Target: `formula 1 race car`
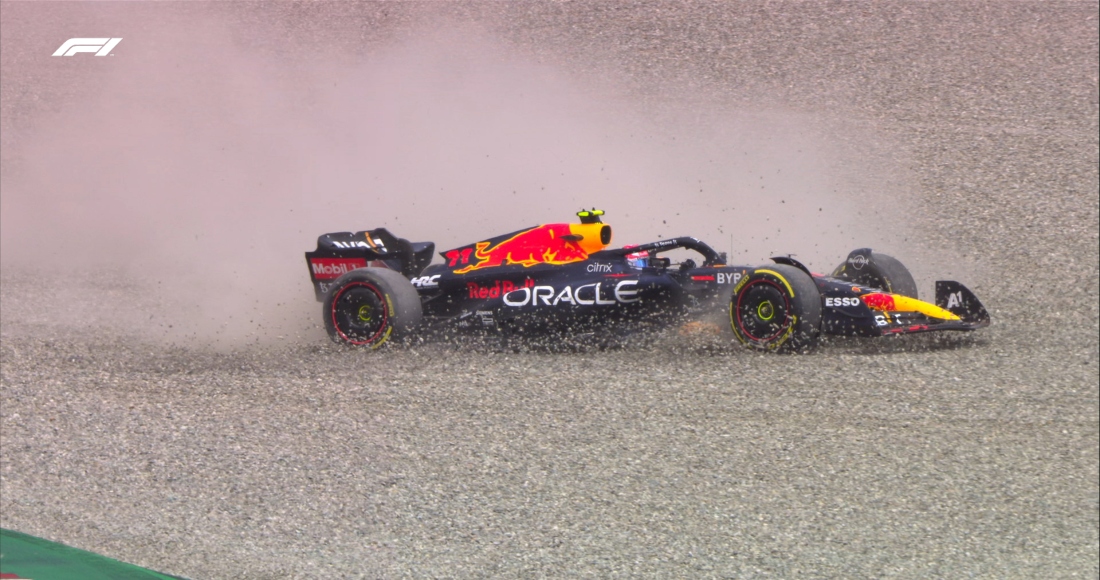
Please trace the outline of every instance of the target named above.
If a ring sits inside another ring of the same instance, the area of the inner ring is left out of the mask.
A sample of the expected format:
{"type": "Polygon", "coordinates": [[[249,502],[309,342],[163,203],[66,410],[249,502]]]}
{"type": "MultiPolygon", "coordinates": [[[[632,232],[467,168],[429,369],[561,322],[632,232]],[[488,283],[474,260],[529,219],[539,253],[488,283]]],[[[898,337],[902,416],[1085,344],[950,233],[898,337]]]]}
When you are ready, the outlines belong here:
{"type": "Polygon", "coordinates": [[[558,223],[535,226],[441,252],[445,263],[432,265],[434,242],[408,242],[382,229],[324,234],[306,258],[328,335],[338,343],[375,348],[391,339],[439,328],[487,329],[502,332],[599,332],[609,328],[665,327],[719,312],[743,346],[764,351],[801,351],[815,344],[821,334],[879,336],[946,330],[967,331],[989,326],[990,317],[974,294],[957,281],[936,281],[935,304],[918,300],[914,278],[898,260],[866,248],[854,250],[830,275],[815,274],[791,256],[772,257],[772,264],[757,266],[728,265],[725,254],[692,237],[681,237],[610,250],[611,227],[601,221],[602,210],[578,212],[579,223],[558,223]],[[661,253],[684,249],[693,256],[675,265],[661,253]]]}

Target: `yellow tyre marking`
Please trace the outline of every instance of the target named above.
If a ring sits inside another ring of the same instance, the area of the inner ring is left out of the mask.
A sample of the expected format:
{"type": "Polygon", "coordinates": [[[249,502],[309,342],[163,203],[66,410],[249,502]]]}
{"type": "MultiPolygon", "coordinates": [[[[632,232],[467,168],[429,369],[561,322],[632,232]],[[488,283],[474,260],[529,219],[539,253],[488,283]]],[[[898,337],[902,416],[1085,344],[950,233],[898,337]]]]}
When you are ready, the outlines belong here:
{"type": "Polygon", "coordinates": [[[733,302],[731,301],[729,309],[730,317],[730,324],[735,336],[743,345],[747,345],[746,339],[740,333],[737,325],[735,319],[735,308],[733,302]]]}
{"type": "Polygon", "coordinates": [[[797,316],[791,315],[791,323],[781,337],[771,344],[765,346],[769,350],[777,350],[788,341],[793,333],[798,320],[797,316]]]}
{"type": "Polygon", "coordinates": [[[759,269],[754,271],[754,273],[765,273],[770,274],[778,278],[785,285],[789,292],[791,297],[795,296],[793,289],[783,276],[776,272],[771,270],[759,269]]]}
{"type": "Polygon", "coordinates": [[[736,294],[740,292],[742,288],[746,285],[749,280],[750,276],[747,274],[743,274],[738,282],[735,286],[733,290],[733,294],[736,294]]]}
{"type": "Polygon", "coordinates": [[[387,342],[392,332],[392,326],[386,328],[386,330],[383,336],[377,343],[369,346],[371,350],[377,349],[387,342]]]}

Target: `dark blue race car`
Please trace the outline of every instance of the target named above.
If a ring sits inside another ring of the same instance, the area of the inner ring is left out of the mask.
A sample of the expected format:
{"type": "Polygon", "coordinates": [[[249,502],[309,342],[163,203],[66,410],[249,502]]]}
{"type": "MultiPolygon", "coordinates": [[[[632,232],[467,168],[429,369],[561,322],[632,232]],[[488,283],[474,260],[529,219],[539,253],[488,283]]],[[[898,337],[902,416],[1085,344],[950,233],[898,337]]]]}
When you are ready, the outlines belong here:
{"type": "Polygon", "coordinates": [[[772,265],[728,265],[726,255],[689,236],[611,249],[611,226],[602,222],[602,210],[579,211],[579,223],[544,224],[479,241],[440,253],[445,263],[430,265],[436,249],[433,242],[408,242],[382,229],[324,234],[306,258],[317,299],[322,302],[325,328],[336,343],[375,348],[392,339],[443,328],[516,332],[599,332],[625,328],[658,328],[721,315],[738,341],[750,348],[769,351],[801,351],[813,345],[821,334],[878,336],[948,330],[967,331],[989,326],[990,317],[975,295],[957,281],[936,281],[935,304],[918,300],[914,278],[896,258],[857,248],[829,275],[815,274],[792,257],[772,257],[772,265]],[[675,250],[693,255],[674,265],[664,254],[675,250]]]}

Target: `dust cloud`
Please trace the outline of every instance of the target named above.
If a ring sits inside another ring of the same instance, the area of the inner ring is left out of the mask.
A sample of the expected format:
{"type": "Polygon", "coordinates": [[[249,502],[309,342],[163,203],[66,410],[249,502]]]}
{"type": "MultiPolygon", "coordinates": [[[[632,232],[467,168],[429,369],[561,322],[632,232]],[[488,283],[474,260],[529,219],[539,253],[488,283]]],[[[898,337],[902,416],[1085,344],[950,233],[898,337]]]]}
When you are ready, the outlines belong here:
{"type": "MultiPolygon", "coordinates": [[[[845,172],[837,169],[838,142],[814,120],[763,101],[756,110],[732,109],[696,95],[669,94],[643,105],[616,88],[613,71],[598,88],[565,67],[533,58],[471,26],[428,20],[367,50],[314,54],[261,51],[216,17],[194,13],[180,19],[111,19],[101,34],[124,37],[109,59],[84,55],[53,59],[49,48],[3,73],[41,90],[81,80],[81,90],[33,119],[5,143],[0,230],[5,289],[4,324],[113,325],[148,339],[227,346],[284,340],[324,340],[303,254],[321,233],[382,227],[414,241],[432,240],[440,250],[538,223],[569,220],[579,208],[602,207],[615,230],[615,245],[683,235],[698,236],[741,263],[755,264],[776,253],[793,253],[823,271],[852,248],[889,235],[855,215],[864,202],[844,194],[845,172]],[[49,69],[40,79],[18,79],[40,64],[49,69]]],[[[49,46],[76,34],[47,22],[36,30],[49,46]]]]}

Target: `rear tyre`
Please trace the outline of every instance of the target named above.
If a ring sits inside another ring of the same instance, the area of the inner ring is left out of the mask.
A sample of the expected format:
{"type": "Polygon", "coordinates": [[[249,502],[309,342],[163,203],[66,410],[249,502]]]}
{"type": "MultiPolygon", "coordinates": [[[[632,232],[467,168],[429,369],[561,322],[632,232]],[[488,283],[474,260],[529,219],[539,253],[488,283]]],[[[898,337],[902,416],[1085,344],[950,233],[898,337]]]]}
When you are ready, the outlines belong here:
{"type": "Polygon", "coordinates": [[[731,326],[735,336],[744,346],[756,350],[775,352],[796,352],[806,350],[815,344],[820,333],[821,317],[821,297],[812,277],[798,268],[788,265],[776,264],[758,268],[739,282],[731,298],[729,313],[731,326]]]}
{"type": "Polygon", "coordinates": [[[898,260],[886,254],[873,253],[870,262],[860,270],[855,270],[845,262],[836,268],[832,275],[839,278],[850,281],[855,285],[881,289],[894,294],[898,294],[913,298],[919,298],[916,283],[909,270],[898,260]]]}
{"type": "Polygon", "coordinates": [[[399,273],[389,269],[372,267],[352,270],[335,281],[326,293],[323,305],[323,315],[326,331],[334,342],[351,346],[377,348],[392,338],[399,338],[407,335],[418,325],[422,317],[422,308],[419,296],[412,284],[399,273]]]}

